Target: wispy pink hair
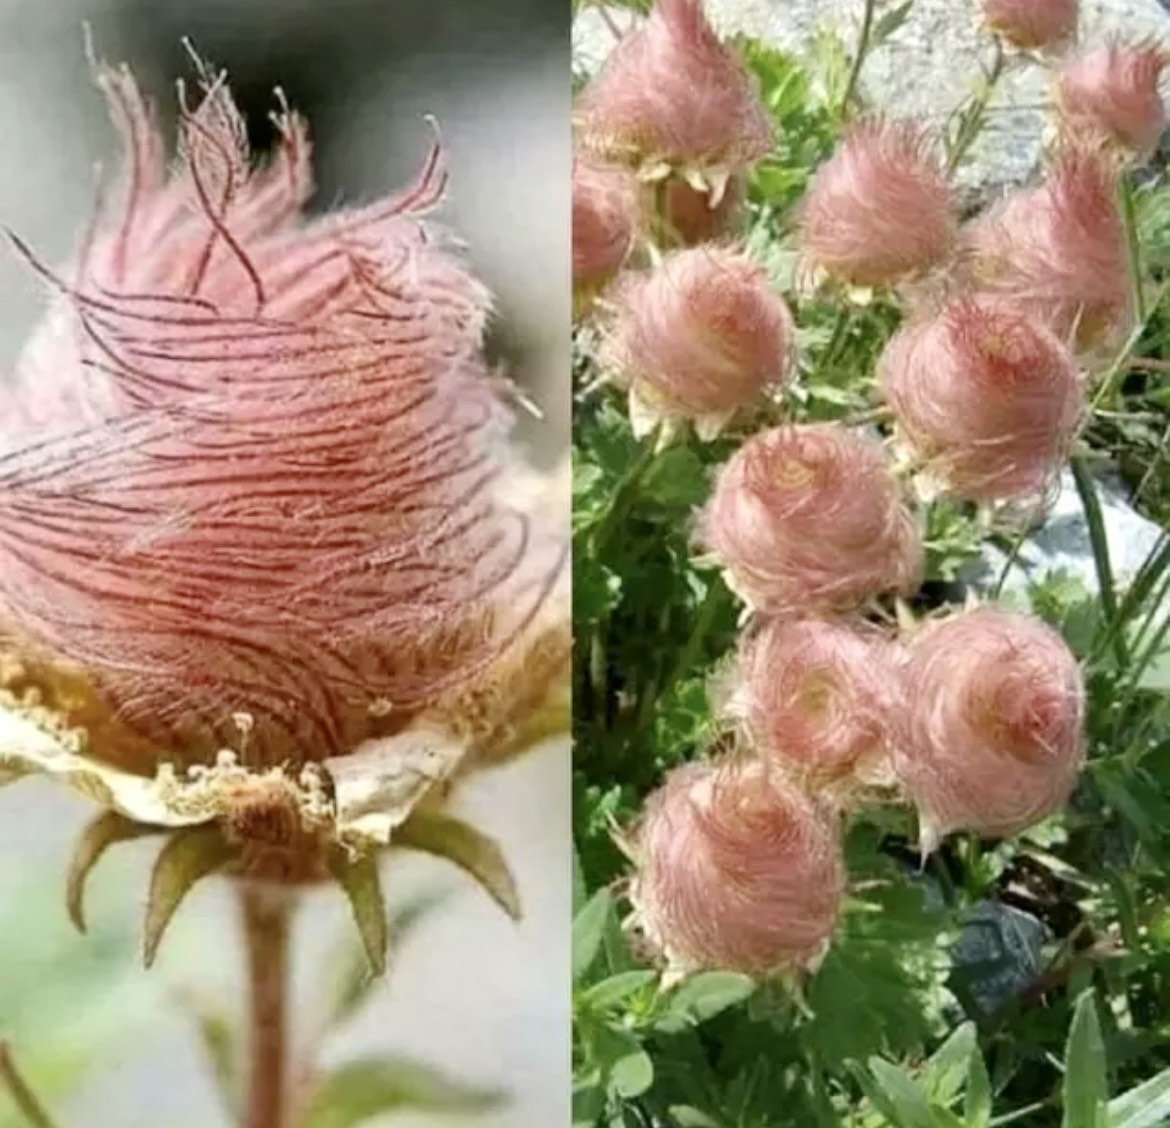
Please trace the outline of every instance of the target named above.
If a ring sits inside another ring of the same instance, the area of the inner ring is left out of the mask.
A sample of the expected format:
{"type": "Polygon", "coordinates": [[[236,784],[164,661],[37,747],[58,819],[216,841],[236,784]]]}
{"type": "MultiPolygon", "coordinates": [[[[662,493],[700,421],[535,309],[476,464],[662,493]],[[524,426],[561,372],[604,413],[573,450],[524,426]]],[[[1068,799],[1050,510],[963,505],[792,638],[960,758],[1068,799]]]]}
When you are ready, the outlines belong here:
{"type": "Polygon", "coordinates": [[[1070,351],[1051,331],[1028,314],[987,298],[955,297],[935,314],[904,326],[888,342],[879,362],[879,379],[898,426],[932,474],[955,495],[976,501],[1041,496],[1062,467],[1085,407],[1082,383],[1070,351]]]}
{"type": "Polygon", "coordinates": [[[973,222],[965,233],[964,263],[975,287],[1004,298],[1042,320],[1062,338],[1086,348],[1103,343],[1127,327],[1131,318],[1125,233],[1116,198],[1117,178],[1116,168],[1099,152],[1085,147],[1071,147],[1062,152],[1042,184],[1012,193],[973,222]]]}
{"type": "Polygon", "coordinates": [[[707,20],[700,0],[657,0],[646,21],[617,44],[599,74],[578,97],[574,112],[581,144],[599,156],[641,166],[662,163],[678,167],[707,167],[729,170],[748,165],[765,156],[772,146],[772,127],[755,82],[735,51],[721,42],[707,20]]]}
{"type": "Polygon", "coordinates": [[[667,414],[691,418],[728,413],[758,401],[769,389],[780,388],[790,377],[793,363],[794,323],[784,300],[770,289],[765,271],[744,253],[729,247],[706,246],[670,252],[651,272],[628,276],[615,296],[618,312],[612,338],[606,347],[607,361],[667,414]]]}
{"type": "Polygon", "coordinates": [[[602,165],[577,155],[573,162],[572,185],[572,270],[574,287],[593,289],[605,284],[622,267],[633,244],[638,217],[637,185],[628,170],[620,167],[602,165]]]}
{"type": "Polygon", "coordinates": [[[966,829],[994,837],[1019,833],[1063,807],[1072,790],[1084,756],[1084,688],[1078,664],[1063,639],[1039,619],[984,606],[929,626],[912,642],[905,672],[906,707],[903,711],[895,762],[898,776],[920,810],[925,847],[950,830],[966,829]]]}
{"type": "MultiPolygon", "coordinates": [[[[413,712],[475,675],[500,645],[492,603],[526,555],[527,524],[498,501],[506,413],[479,356],[488,297],[421,218],[439,201],[445,179],[437,146],[416,183],[400,195],[306,222],[299,211],[312,189],[306,126],[282,105],[276,154],[261,170],[251,168],[244,127],[222,77],[201,69],[202,97],[179,118],[179,162],[171,174],[152,113],[127,70],[99,72],[126,151],[119,199],[102,203],[65,282],[41,268],[58,295],[22,359],[3,421],[6,452],[0,460],[0,606],[6,627],[56,660],[85,668],[122,721],[158,744],[160,757],[183,763],[211,759],[218,748],[239,743],[233,713],[254,717],[245,755],[252,765],[324,759],[407,721],[413,712]]],[[[534,613],[541,594],[525,579],[524,595],[534,613]]]]}
{"type": "Polygon", "coordinates": [[[799,247],[806,268],[823,272],[838,282],[865,287],[889,285],[930,270],[944,263],[953,251],[957,230],[954,196],[937,158],[930,152],[924,132],[914,122],[867,120],[850,127],[833,155],[818,170],[800,209],[799,247]]]}
{"type": "Polygon", "coordinates": [[[647,800],[634,840],[639,863],[631,891],[636,920],[649,943],[675,970],[726,969],[761,977],[814,967],[829,943],[839,912],[845,878],[835,821],[797,788],[757,763],[692,763],[673,770],[662,787],[647,800]]]}
{"type": "Polygon", "coordinates": [[[835,620],[771,620],[741,643],[735,676],[734,712],[741,712],[754,748],[809,791],[831,788],[850,790],[878,777],[889,755],[889,740],[893,711],[899,707],[899,650],[879,633],[835,620]]]}
{"type": "Polygon", "coordinates": [[[723,564],[737,593],[757,612],[786,617],[850,611],[883,592],[911,593],[920,583],[923,563],[922,546],[916,522],[903,503],[878,442],[836,424],[786,425],[753,435],[720,470],[713,494],[699,522],[703,545],[723,564]]]}
{"type": "Polygon", "coordinates": [[[1166,49],[1155,45],[1125,46],[1111,44],[1096,49],[1070,62],[1061,73],[1056,90],[1056,105],[1061,124],[1068,131],[1097,136],[1143,155],[1155,148],[1166,126],[1166,111],[1159,89],[1159,80],[1168,60],[1166,49]]]}
{"type": "Polygon", "coordinates": [[[1021,50],[1039,50],[1059,47],[1075,37],[1078,19],[1078,0],[982,0],[982,13],[984,24],[1011,45],[1021,50]]]}

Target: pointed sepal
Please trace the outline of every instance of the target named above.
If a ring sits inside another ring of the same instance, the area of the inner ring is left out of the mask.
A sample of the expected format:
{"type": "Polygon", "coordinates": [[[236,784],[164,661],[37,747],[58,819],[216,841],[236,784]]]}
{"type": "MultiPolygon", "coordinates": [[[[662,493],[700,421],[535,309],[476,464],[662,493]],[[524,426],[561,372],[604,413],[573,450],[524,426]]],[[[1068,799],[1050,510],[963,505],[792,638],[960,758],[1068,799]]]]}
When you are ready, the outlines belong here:
{"type": "Polygon", "coordinates": [[[84,894],[89,875],[111,845],[154,834],[164,833],[164,828],[135,823],[114,811],[108,810],[100,814],[86,826],[73,852],[67,877],[66,906],[71,920],[80,933],[86,931],[84,911],[84,894]]]}
{"type": "Polygon", "coordinates": [[[153,868],[148,897],[144,935],[144,961],[147,968],[153,964],[166,929],[185,897],[200,880],[224,868],[238,857],[239,847],[228,843],[218,825],[207,825],[179,831],[173,834],[161,850],[153,868]]]}
{"type": "Polygon", "coordinates": [[[423,851],[453,862],[477,881],[495,902],[501,906],[513,920],[519,920],[522,914],[518,890],[510,867],[496,842],[460,819],[417,808],[409,819],[395,831],[390,845],[423,851]]]}
{"type": "Polygon", "coordinates": [[[381,976],[386,969],[389,934],[386,909],[381,883],[376,854],[368,853],[350,857],[344,849],[338,848],[331,855],[328,861],[330,871],[347,897],[373,976],[381,976]]]}

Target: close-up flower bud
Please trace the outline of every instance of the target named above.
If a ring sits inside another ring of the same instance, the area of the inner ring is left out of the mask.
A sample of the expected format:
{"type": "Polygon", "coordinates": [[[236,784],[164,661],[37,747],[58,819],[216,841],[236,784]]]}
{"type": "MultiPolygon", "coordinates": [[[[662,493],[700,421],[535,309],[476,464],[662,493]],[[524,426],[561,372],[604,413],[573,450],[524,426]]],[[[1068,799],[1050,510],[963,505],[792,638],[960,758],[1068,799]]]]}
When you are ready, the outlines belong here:
{"type": "Polygon", "coordinates": [[[974,287],[1007,300],[1020,311],[1034,314],[1062,338],[1082,349],[1090,349],[1115,339],[1128,328],[1132,314],[1128,284],[1126,237],[1117,202],[1117,170],[1100,152],[1077,146],[1063,151],[1041,184],[1013,192],[973,221],[965,233],[962,268],[974,287]]]}
{"type": "Polygon", "coordinates": [[[703,436],[716,432],[737,410],[748,407],[788,382],[793,368],[794,325],[784,300],[770,288],[766,272],[744,253],[729,247],[706,246],[669,252],[652,271],[627,277],[615,297],[617,315],[606,357],[616,379],[630,389],[632,411],[640,412],[645,419],[688,419],[703,436]]]}
{"type": "Polygon", "coordinates": [[[900,432],[930,476],[952,495],[970,500],[991,501],[1042,495],[1060,471],[1085,408],[1083,386],[1074,361],[1066,346],[1043,324],[1003,303],[981,298],[956,298],[933,315],[903,327],[888,341],[879,363],[879,378],[900,432]]]}
{"type": "Polygon", "coordinates": [[[734,677],[731,713],[741,716],[755,750],[772,764],[814,794],[826,788],[845,792],[881,778],[887,768],[891,720],[899,705],[898,649],[879,633],[827,619],[770,620],[742,642],[734,677]]]}
{"type": "Polygon", "coordinates": [[[1021,51],[1033,51],[1060,48],[1076,36],[1078,17],[1078,0],[981,0],[981,13],[984,26],[1011,46],[1021,51]]]}
{"type": "Polygon", "coordinates": [[[643,24],[627,34],[612,51],[602,69],[577,99],[573,114],[581,147],[603,159],[621,162],[654,176],[676,168],[708,173],[719,192],[726,176],[762,158],[772,148],[772,127],[755,82],[737,53],[721,42],[707,20],[700,0],[657,0],[643,24]]]}
{"type": "Polygon", "coordinates": [[[623,265],[633,245],[638,217],[638,186],[627,169],[599,164],[579,156],[574,159],[572,189],[572,266],[574,291],[582,295],[594,293],[608,283],[623,265]]]}
{"type": "Polygon", "coordinates": [[[831,941],[846,880],[834,817],[761,763],[692,763],[673,770],[660,789],[648,797],[632,841],[637,867],[631,891],[635,922],[651,948],[664,960],[670,973],[685,973],[702,969],[737,971],[760,978],[814,969],[831,941]]]}
{"type": "Polygon", "coordinates": [[[923,558],[919,529],[888,469],[880,442],[837,424],[785,425],[756,434],[745,442],[720,471],[711,498],[700,520],[700,537],[705,548],[724,566],[730,586],[751,608],[769,617],[849,612],[882,593],[911,594],[921,581],[923,558]]]}
{"type": "Polygon", "coordinates": [[[895,762],[896,774],[919,810],[923,847],[931,850],[940,837],[959,828],[994,837],[1014,835],[1061,809],[1070,796],[1084,757],[1084,687],[1078,663],[1061,636],[1038,619],[985,605],[927,626],[911,642],[904,677],[905,704],[901,714],[895,762]]]}
{"type": "Polygon", "coordinates": [[[944,264],[953,250],[957,231],[955,201],[939,160],[932,154],[922,130],[912,122],[871,120],[856,124],[845,134],[834,153],[817,171],[800,209],[799,249],[806,269],[845,285],[865,287],[889,286],[925,273],[944,264]]]}
{"type": "Polygon", "coordinates": [[[1166,126],[1166,111],[1159,88],[1159,80],[1170,58],[1164,48],[1150,45],[1132,47],[1110,44],[1095,49],[1071,61],[1061,72],[1056,89],[1055,103],[1060,126],[1066,133],[1111,143],[1142,156],[1148,155],[1156,146],[1166,126]]]}

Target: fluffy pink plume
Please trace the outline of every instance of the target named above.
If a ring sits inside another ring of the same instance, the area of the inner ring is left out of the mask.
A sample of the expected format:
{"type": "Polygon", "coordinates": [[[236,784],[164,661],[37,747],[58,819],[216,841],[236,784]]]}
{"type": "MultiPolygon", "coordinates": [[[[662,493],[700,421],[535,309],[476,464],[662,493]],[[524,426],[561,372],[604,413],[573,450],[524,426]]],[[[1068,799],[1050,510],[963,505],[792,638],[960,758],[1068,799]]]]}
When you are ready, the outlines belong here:
{"type": "Polygon", "coordinates": [[[735,710],[743,715],[752,743],[764,757],[808,789],[852,787],[877,778],[887,760],[892,713],[899,706],[898,650],[879,634],[829,620],[772,620],[742,644],[736,675],[735,710]]]}
{"type": "Polygon", "coordinates": [[[964,259],[967,273],[975,287],[1004,298],[1020,310],[1040,318],[1063,339],[1088,349],[1114,338],[1127,328],[1131,317],[1125,232],[1116,199],[1117,171],[1101,154],[1082,147],[1065,150],[1041,185],[1013,193],[972,223],[966,233],[964,259]]]}
{"type": "Polygon", "coordinates": [[[954,298],[937,314],[902,328],[889,341],[879,363],[879,378],[900,430],[930,471],[954,495],[976,501],[1041,495],[1062,466],[1085,408],[1083,389],[1074,360],[1065,345],[1040,322],[1004,303],[977,298],[954,298]]]}
{"type": "Polygon", "coordinates": [[[982,13],[984,25],[1012,46],[1022,50],[1040,50],[1059,47],[1075,37],[1078,19],[1078,0],[982,0],[982,13]]]}
{"type": "Polygon", "coordinates": [[[727,415],[758,400],[770,389],[782,386],[791,376],[794,342],[793,318],[783,300],[769,288],[766,272],[746,255],[730,248],[708,246],[671,252],[648,274],[630,276],[620,293],[618,318],[606,357],[641,398],[664,414],[688,418],[727,415]]]}
{"type": "Polygon", "coordinates": [[[581,157],[576,157],[573,164],[572,183],[572,271],[574,288],[593,290],[605,284],[623,265],[633,243],[638,215],[637,186],[631,174],[625,169],[597,164],[581,157]]]}
{"type": "Polygon", "coordinates": [[[1070,62],[1061,73],[1056,92],[1057,111],[1063,128],[1075,133],[1098,137],[1145,156],[1155,148],[1166,126],[1166,112],[1159,89],[1159,81],[1168,59],[1165,49],[1155,46],[1129,47],[1107,44],[1070,62]]]}
{"type": "MultiPolygon", "coordinates": [[[[310,221],[300,215],[311,188],[306,127],[282,107],[276,151],[264,168],[252,168],[240,119],[222,76],[201,71],[202,97],[179,118],[179,161],[171,172],[152,113],[126,69],[99,73],[126,150],[120,193],[102,204],[78,256],[56,285],[56,302],[22,358],[3,421],[6,453],[0,461],[0,605],[7,628],[56,660],[84,667],[119,718],[179,763],[205,761],[240,739],[232,714],[253,715],[245,756],[253,765],[320,760],[408,722],[412,713],[478,673],[501,645],[494,629],[496,601],[526,555],[527,523],[500,504],[498,481],[508,462],[500,441],[507,420],[479,354],[488,297],[421,219],[439,200],[445,179],[436,147],[416,183],[400,195],[310,221]]],[[[525,579],[524,596],[534,614],[541,594],[525,579]]]]}
{"type": "Polygon", "coordinates": [[[618,43],[598,75],[577,99],[574,112],[579,143],[602,158],[644,167],[658,164],[729,171],[751,164],[768,153],[772,146],[772,127],[754,80],[735,51],[721,42],[704,16],[701,0],[657,0],[646,21],[618,43]]]}
{"type": "Polygon", "coordinates": [[[889,285],[944,264],[954,248],[957,226],[954,197],[939,161],[930,153],[923,132],[911,122],[870,120],[851,127],[830,159],[818,169],[801,208],[799,242],[805,266],[842,283],[864,287],[889,285]]]}
{"type": "Polygon", "coordinates": [[[758,433],[744,443],[720,471],[711,498],[701,520],[701,536],[707,548],[724,564],[736,593],[763,614],[788,617],[850,611],[883,592],[912,593],[919,585],[924,562],[917,523],[903,504],[898,486],[888,470],[881,444],[837,424],[788,425],[758,433]]]}
{"type": "Polygon", "coordinates": [[[1060,809],[1070,796],[1084,757],[1084,689],[1078,663],[1060,636],[1036,618],[984,606],[926,628],[912,643],[905,673],[906,706],[902,716],[895,766],[900,779],[920,810],[924,848],[931,849],[941,835],[962,828],[993,837],[1018,833],[1060,809]]]}
{"type": "Polygon", "coordinates": [[[835,822],[802,793],[759,763],[718,765],[692,762],[673,771],[659,790],[648,798],[636,835],[637,871],[631,891],[637,922],[649,943],[675,972],[724,968],[760,977],[815,967],[829,942],[839,913],[845,877],[835,822]]]}

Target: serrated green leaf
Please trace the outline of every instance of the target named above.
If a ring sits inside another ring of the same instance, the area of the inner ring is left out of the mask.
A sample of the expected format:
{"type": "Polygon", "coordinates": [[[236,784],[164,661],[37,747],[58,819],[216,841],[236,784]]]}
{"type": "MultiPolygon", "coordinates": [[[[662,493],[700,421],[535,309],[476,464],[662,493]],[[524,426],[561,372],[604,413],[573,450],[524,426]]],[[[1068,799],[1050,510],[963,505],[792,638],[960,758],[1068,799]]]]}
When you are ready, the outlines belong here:
{"type": "Polygon", "coordinates": [[[748,976],[732,972],[712,971],[694,974],[680,983],[667,997],[664,1012],[665,1017],[696,1024],[703,1023],[723,1011],[746,1001],[757,989],[757,983],[748,976]]]}
{"type": "Polygon", "coordinates": [[[385,972],[389,937],[386,910],[376,854],[371,853],[352,860],[340,849],[329,858],[329,869],[348,899],[372,976],[379,977],[385,972]]]}
{"type": "Polygon", "coordinates": [[[506,1102],[503,1091],[460,1083],[428,1065],[401,1058],[367,1058],[341,1065],[319,1081],[310,1099],[308,1112],[303,1121],[304,1128],[356,1128],[394,1111],[414,1111],[430,1113],[476,1114],[498,1109],[506,1102]]]}
{"type": "Polygon", "coordinates": [[[898,1128],[937,1128],[926,1095],[916,1081],[900,1066],[874,1056],[868,1063],[870,1072],[896,1112],[898,1128]]]}
{"type": "Polygon", "coordinates": [[[608,890],[604,888],[597,891],[575,917],[572,926],[572,973],[574,983],[579,982],[591,968],[599,953],[612,907],[612,897],[608,890]]]}
{"type": "Polygon", "coordinates": [[[588,1008],[594,1010],[606,1010],[622,1002],[631,995],[658,979],[657,973],[650,970],[634,970],[616,974],[597,983],[581,993],[581,1003],[588,1008]]]}
{"type": "Polygon", "coordinates": [[[147,901],[143,946],[144,964],[148,968],[153,965],[163,936],[176,911],[193,887],[202,879],[222,869],[237,856],[239,850],[227,843],[220,828],[213,824],[174,832],[162,848],[153,867],[147,901]]]}
{"type": "Polygon", "coordinates": [[[84,912],[84,892],[89,875],[110,846],[142,837],[164,833],[164,828],[136,823],[114,811],[104,811],[85,827],[71,857],[66,886],[66,905],[71,921],[80,932],[86,932],[84,912]]]}
{"type": "Polygon", "coordinates": [[[1158,1128],[1170,1121],[1170,1067],[1110,1101],[1108,1105],[1108,1128],[1158,1128]]]}
{"type": "Polygon", "coordinates": [[[426,852],[449,860],[475,879],[494,901],[514,920],[520,920],[522,913],[517,885],[504,855],[495,841],[467,823],[451,816],[417,809],[394,834],[391,844],[426,852]]]}
{"type": "Polygon", "coordinates": [[[1105,1051],[1096,1006],[1095,993],[1091,988],[1081,993],[1076,1002],[1067,1040],[1064,1081],[1062,1090],[1063,1104],[1062,1128],[1107,1128],[1106,1114],[1107,1084],[1105,1051]]]}

